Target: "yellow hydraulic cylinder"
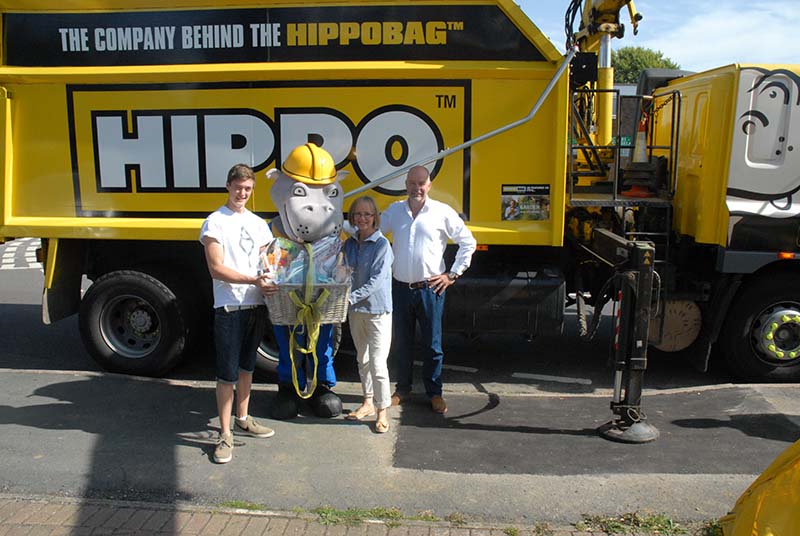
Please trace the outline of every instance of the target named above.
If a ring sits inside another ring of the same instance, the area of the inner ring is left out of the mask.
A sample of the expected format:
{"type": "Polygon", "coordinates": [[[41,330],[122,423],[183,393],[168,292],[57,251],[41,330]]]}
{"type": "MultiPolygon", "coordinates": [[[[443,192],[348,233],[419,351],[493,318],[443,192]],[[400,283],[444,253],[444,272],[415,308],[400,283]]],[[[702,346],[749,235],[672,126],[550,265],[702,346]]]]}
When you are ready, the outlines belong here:
{"type": "MultiPolygon", "coordinates": [[[[613,92],[609,91],[600,91],[597,95],[597,138],[596,143],[602,146],[607,145],[611,145],[613,134],[612,116],[613,106],[613,92]]],[[[613,90],[614,71],[613,67],[600,67],[598,70],[598,89],[603,90],[613,90]]]]}

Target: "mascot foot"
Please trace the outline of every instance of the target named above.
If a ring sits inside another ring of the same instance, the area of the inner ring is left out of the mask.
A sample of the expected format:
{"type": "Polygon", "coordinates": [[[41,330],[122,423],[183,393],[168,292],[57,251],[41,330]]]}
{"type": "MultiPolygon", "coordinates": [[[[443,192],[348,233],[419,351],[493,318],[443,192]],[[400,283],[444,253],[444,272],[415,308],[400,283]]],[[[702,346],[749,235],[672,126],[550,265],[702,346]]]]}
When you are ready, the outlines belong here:
{"type": "Polygon", "coordinates": [[[323,385],[318,385],[313,395],[310,400],[311,407],[313,411],[317,416],[325,418],[335,417],[341,414],[342,410],[342,402],[338,395],[333,392],[327,387],[323,385]]]}
{"type": "Polygon", "coordinates": [[[299,410],[297,397],[293,385],[287,384],[279,384],[278,392],[273,401],[271,412],[271,418],[278,420],[288,420],[296,418],[299,410]]]}

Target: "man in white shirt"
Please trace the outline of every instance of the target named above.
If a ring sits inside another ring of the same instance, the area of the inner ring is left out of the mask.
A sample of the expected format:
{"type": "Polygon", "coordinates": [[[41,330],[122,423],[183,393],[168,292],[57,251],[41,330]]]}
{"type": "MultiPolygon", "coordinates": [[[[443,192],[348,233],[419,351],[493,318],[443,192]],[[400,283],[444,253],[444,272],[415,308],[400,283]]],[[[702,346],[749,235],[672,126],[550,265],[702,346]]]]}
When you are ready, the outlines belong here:
{"type": "Polygon", "coordinates": [[[414,358],[412,354],[416,321],[420,324],[423,349],[423,383],[433,411],[440,414],[446,413],[447,406],[442,394],[441,370],[443,361],[442,340],[442,319],[444,310],[445,292],[470,265],[472,255],[476,248],[476,241],[464,221],[453,208],[444,203],[429,198],[428,193],[432,184],[428,170],[421,165],[409,169],[406,180],[408,199],[391,204],[381,215],[381,232],[392,233],[393,265],[393,339],[391,353],[396,369],[396,390],[392,398],[393,405],[400,405],[411,392],[414,358]],[[458,247],[453,265],[446,271],[444,255],[448,240],[452,240],[458,247]]]}
{"type": "Polygon", "coordinates": [[[252,195],[255,179],[254,171],[246,164],[237,164],[229,171],[226,184],[228,199],[226,204],[208,216],[201,229],[200,240],[204,246],[208,268],[213,281],[214,307],[214,332],[217,376],[216,397],[220,423],[220,434],[213,461],[225,464],[232,459],[233,441],[231,418],[234,402],[234,384],[236,388],[236,412],[235,427],[238,432],[257,437],[270,437],[275,434],[273,430],[256,422],[248,413],[253,371],[255,367],[257,349],[262,339],[267,319],[267,313],[263,296],[278,289],[258,273],[260,251],[274,238],[265,221],[247,209],[246,204],[252,195]]]}

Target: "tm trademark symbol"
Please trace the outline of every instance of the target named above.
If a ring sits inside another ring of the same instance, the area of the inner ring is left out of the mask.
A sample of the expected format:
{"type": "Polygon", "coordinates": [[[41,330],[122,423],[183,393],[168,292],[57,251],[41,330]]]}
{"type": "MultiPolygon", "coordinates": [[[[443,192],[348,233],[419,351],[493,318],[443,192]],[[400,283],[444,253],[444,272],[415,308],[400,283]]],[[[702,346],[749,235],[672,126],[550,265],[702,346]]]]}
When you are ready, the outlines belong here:
{"type": "Polygon", "coordinates": [[[463,21],[448,21],[447,24],[447,30],[461,31],[464,29],[464,25],[463,21]]]}
{"type": "Polygon", "coordinates": [[[451,109],[456,107],[456,95],[444,95],[440,94],[436,95],[437,103],[437,107],[440,109],[444,108],[445,109],[451,109]]]}

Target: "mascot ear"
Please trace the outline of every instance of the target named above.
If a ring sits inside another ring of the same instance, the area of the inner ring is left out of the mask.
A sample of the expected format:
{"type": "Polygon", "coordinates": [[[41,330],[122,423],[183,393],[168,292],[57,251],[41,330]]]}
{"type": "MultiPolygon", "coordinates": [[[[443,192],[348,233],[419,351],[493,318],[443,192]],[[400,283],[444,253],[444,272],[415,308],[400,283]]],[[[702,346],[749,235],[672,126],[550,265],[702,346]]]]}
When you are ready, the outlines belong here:
{"type": "Polygon", "coordinates": [[[276,180],[280,177],[281,172],[280,169],[276,168],[271,168],[273,169],[268,170],[266,174],[267,179],[276,180]]]}
{"type": "Polygon", "coordinates": [[[338,171],[336,177],[335,182],[339,182],[343,179],[348,175],[349,175],[349,171],[345,171],[342,170],[338,171]]]}

